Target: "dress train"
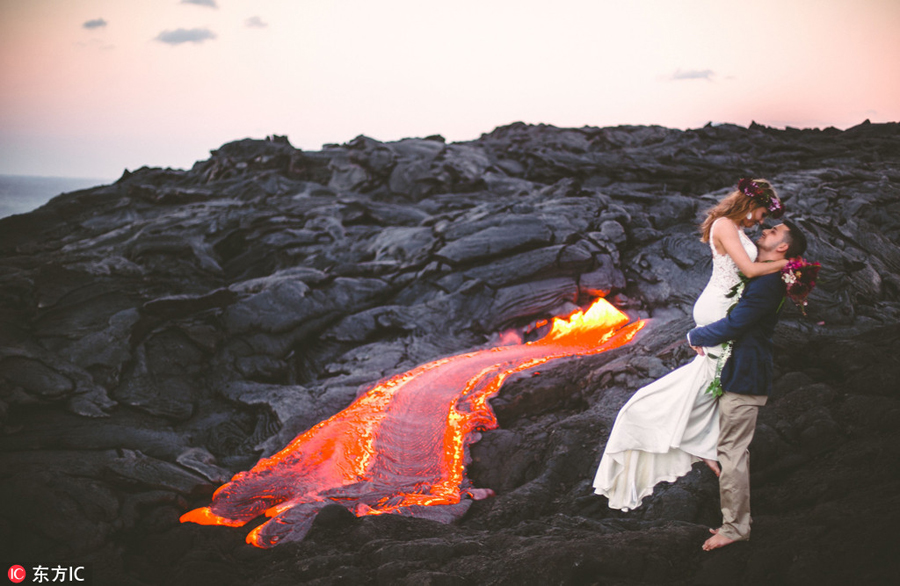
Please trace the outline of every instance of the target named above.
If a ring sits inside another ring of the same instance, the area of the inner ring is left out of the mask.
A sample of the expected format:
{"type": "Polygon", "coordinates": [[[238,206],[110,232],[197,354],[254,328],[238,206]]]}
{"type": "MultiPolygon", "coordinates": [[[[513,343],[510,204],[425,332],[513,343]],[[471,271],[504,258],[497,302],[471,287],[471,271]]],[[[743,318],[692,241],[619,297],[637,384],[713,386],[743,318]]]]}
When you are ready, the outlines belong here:
{"type": "Polygon", "coordinates": [[[692,361],[636,392],[619,412],[594,481],[595,493],[607,496],[611,508],[629,510],[639,506],[643,498],[652,494],[654,485],[661,481],[672,481],[690,471],[692,464],[702,459],[715,459],[718,430],[716,399],[705,391],[715,375],[716,360],[705,356],[697,356],[692,361]]]}

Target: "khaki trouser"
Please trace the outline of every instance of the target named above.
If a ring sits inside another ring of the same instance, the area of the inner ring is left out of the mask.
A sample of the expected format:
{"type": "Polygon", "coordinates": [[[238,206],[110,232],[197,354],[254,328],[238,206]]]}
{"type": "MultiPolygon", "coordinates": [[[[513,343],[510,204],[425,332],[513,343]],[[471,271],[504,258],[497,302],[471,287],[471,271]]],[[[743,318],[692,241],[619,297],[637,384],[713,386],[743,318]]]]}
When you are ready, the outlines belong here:
{"type": "Polygon", "coordinates": [[[719,533],[733,540],[749,540],[751,522],[750,505],[749,445],[753,437],[757,418],[758,408],[766,403],[767,397],[726,392],[719,398],[719,413],[720,433],[717,450],[721,471],[719,479],[720,489],[720,498],[723,520],[719,533]]]}

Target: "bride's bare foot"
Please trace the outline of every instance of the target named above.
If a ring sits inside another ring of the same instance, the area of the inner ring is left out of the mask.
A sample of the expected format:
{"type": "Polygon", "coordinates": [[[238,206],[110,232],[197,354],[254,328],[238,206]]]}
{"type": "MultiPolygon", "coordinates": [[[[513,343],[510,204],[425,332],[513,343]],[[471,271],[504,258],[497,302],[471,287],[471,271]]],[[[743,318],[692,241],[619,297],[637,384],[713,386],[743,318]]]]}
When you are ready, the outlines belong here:
{"type": "Polygon", "coordinates": [[[718,530],[709,529],[713,536],[705,541],[702,547],[703,551],[709,551],[729,545],[735,541],[720,534],[718,530]]]}
{"type": "Polygon", "coordinates": [[[719,465],[715,460],[703,459],[704,463],[712,470],[717,477],[719,477],[721,471],[719,465]]]}

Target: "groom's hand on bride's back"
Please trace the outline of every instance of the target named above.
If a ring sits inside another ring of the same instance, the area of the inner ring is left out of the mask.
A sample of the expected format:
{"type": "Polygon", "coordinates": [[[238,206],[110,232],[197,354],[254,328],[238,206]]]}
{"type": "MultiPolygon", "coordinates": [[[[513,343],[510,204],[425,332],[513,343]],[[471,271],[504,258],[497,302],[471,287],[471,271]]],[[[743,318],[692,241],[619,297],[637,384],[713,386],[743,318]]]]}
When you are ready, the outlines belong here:
{"type": "Polygon", "coordinates": [[[706,354],[705,353],[702,347],[696,346],[691,346],[691,347],[699,356],[703,356],[706,354]]]}

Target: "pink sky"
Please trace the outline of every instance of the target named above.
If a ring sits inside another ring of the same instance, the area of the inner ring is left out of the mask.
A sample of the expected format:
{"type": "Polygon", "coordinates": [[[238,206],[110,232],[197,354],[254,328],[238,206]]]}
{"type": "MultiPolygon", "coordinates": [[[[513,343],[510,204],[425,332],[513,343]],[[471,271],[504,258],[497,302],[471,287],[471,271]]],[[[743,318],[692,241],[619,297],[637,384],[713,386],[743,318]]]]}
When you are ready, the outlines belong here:
{"type": "Polygon", "coordinates": [[[647,124],[689,129],[713,121],[776,126],[848,128],[868,118],[874,122],[900,121],[900,0],[660,0],[606,1],[458,0],[452,3],[391,0],[0,0],[0,173],[109,178],[143,165],[186,168],[228,140],[285,133],[296,147],[316,151],[325,143],[342,143],[362,133],[383,141],[438,133],[453,141],[471,139],[516,120],[562,126],[647,124]]]}

